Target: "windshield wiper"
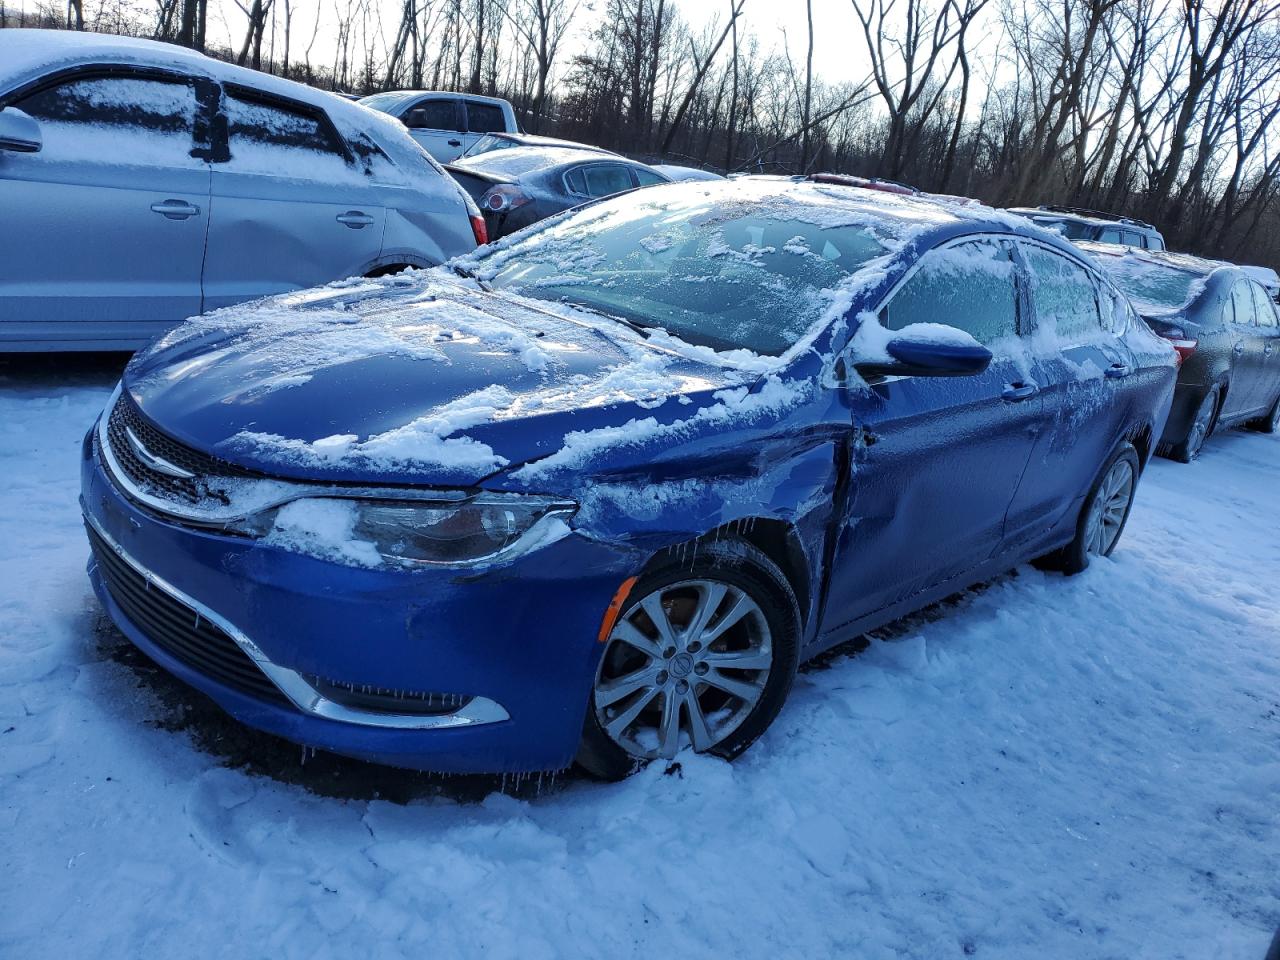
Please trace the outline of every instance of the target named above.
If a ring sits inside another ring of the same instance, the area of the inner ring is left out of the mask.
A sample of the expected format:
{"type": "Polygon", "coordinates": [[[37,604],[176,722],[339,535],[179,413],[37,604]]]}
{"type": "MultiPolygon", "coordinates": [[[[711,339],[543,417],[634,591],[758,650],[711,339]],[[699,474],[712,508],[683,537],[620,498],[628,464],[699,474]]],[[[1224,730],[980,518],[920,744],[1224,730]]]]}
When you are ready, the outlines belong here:
{"type": "Polygon", "coordinates": [[[473,280],[483,290],[487,292],[491,292],[492,288],[490,284],[479,276],[475,271],[457,264],[454,264],[450,267],[455,274],[464,278],[473,280]]]}

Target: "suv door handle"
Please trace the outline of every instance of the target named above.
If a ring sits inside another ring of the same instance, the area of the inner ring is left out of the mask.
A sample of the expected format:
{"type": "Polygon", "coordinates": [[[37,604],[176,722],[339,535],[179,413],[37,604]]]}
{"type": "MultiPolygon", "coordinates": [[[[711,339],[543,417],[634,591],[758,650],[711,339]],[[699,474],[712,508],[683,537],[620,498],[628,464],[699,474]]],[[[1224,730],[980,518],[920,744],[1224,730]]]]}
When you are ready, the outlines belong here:
{"type": "Polygon", "coordinates": [[[168,199],[150,205],[151,210],[172,220],[184,220],[200,213],[199,207],[177,199],[168,199]]]}
{"type": "Polygon", "coordinates": [[[1122,362],[1117,362],[1109,366],[1105,372],[1107,377],[1117,379],[1126,377],[1131,374],[1132,370],[1131,366],[1122,362]]]}
{"type": "Polygon", "coordinates": [[[336,216],[336,221],[345,225],[352,229],[361,229],[366,226],[374,223],[374,218],[356,210],[351,210],[336,216]]]}
{"type": "Polygon", "coordinates": [[[1019,381],[1005,386],[1001,397],[1007,402],[1022,402],[1036,395],[1039,391],[1038,385],[1030,381],[1025,382],[1019,381]]]}
{"type": "Polygon", "coordinates": [[[447,141],[448,145],[454,147],[461,146],[461,141],[455,138],[447,141]]]}

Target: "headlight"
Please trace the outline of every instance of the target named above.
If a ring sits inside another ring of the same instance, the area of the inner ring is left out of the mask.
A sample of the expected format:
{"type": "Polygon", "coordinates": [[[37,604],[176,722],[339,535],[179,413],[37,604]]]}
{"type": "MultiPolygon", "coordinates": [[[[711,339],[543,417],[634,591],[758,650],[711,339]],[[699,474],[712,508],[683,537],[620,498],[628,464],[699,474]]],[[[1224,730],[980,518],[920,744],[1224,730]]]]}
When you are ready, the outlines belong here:
{"type": "Polygon", "coordinates": [[[461,566],[509,558],[556,538],[568,529],[564,523],[577,507],[573,502],[538,496],[482,494],[463,501],[320,498],[302,498],[228,525],[230,531],[271,540],[274,544],[339,559],[357,559],[371,547],[384,562],[403,567],[433,564],[461,566]]]}

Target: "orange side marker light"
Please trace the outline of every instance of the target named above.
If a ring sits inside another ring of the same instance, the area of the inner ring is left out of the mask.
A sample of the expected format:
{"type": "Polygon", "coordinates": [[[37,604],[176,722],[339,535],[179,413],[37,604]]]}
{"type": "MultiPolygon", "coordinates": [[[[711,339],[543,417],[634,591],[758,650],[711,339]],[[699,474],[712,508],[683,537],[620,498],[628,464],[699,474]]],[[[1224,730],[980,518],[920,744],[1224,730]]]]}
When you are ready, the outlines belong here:
{"type": "Polygon", "coordinates": [[[603,644],[607,640],[628,597],[638,578],[633,576],[622,582],[607,608],[598,635],[598,642],[603,644]]]}

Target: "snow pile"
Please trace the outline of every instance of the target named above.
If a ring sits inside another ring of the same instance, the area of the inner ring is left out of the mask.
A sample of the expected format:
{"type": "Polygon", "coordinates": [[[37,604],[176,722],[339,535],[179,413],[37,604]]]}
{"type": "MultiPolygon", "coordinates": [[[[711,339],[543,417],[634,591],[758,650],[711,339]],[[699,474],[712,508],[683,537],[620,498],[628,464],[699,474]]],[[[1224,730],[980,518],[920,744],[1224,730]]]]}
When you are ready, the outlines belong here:
{"type": "Polygon", "coordinates": [[[513,403],[514,397],[505,387],[491,386],[464,396],[441,406],[429,414],[395,429],[360,440],[354,434],[335,435],[308,442],[272,434],[243,431],[226,440],[222,446],[226,453],[266,454],[303,465],[330,465],[337,460],[383,466],[390,465],[408,468],[440,469],[461,473],[482,475],[494,472],[509,463],[488,446],[469,437],[454,435],[477,425],[488,422],[513,403]]]}
{"type": "Polygon", "coordinates": [[[716,392],[713,396],[715,403],[699,409],[688,418],[664,424],[653,417],[630,420],[625,424],[567,433],[560,449],[549,456],[519,468],[512,476],[523,482],[533,484],[552,476],[578,469],[603,452],[621,447],[644,447],[651,444],[670,443],[714,425],[722,425],[732,421],[748,421],[765,416],[779,416],[803,402],[814,388],[809,382],[785,381],[771,375],[754,391],[741,387],[716,392]]]}
{"type": "Polygon", "coordinates": [[[684,754],[669,776],[659,763],[621,785],[598,785],[568,774],[504,796],[497,780],[439,780],[315,756],[242,729],[158,673],[102,623],[83,571],[87,550],[76,501],[79,441],[107,397],[114,371],[93,376],[61,358],[43,380],[12,360],[0,385],[0,524],[0,836],[0,955],[20,957],[355,957],[480,956],[514,960],[712,955],[1007,960],[1110,957],[1260,960],[1280,912],[1280,646],[1280,604],[1269,572],[1280,568],[1280,545],[1269,523],[1280,459],[1280,439],[1233,432],[1213,439],[1195,465],[1152,462],[1117,557],[1072,580],[1024,569],[961,601],[894,625],[865,654],[801,674],[775,727],[734,765],[684,754]]]}

